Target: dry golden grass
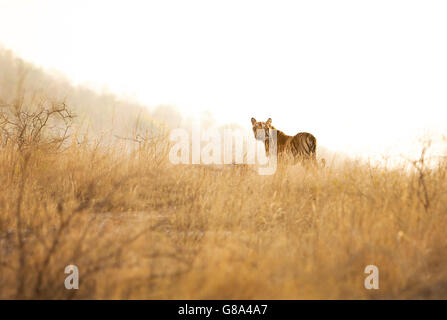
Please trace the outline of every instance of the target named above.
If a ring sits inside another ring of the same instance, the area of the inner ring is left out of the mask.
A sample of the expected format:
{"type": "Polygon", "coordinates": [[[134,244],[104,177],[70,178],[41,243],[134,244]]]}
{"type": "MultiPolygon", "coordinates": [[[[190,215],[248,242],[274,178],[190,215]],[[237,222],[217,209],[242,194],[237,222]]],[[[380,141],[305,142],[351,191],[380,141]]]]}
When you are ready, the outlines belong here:
{"type": "Polygon", "coordinates": [[[430,169],[420,161],[414,164],[420,169],[412,171],[402,168],[388,169],[352,162],[336,168],[305,170],[301,166],[281,168],[272,176],[261,176],[247,166],[229,166],[219,170],[201,166],[173,166],[166,157],[169,147],[163,138],[139,143],[137,148],[128,147],[131,142],[119,141],[113,146],[104,146],[94,141],[74,142],[63,149],[45,149],[37,142],[19,150],[16,143],[3,143],[0,153],[0,298],[56,298],[234,299],[296,299],[443,298],[447,298],[447,200],[446,163],[430,169]],[[380,269],[380,290],[364,289],[364,268],[372,263],[380,269]],[[78,265],[80,274],[80,290],[66,290],[64,268],[70,264],[78,265]]]}

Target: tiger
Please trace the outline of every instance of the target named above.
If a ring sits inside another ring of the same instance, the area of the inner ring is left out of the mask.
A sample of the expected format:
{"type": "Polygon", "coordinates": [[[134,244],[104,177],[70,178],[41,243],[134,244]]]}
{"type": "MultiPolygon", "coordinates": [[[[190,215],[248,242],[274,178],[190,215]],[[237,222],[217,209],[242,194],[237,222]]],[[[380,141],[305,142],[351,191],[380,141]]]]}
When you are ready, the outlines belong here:
{"type": "Polygon", "coordinates": [[[277,134],[277,151],[278,159],[283,162],[291,162],[295,164],[299,162],[303,164],[310,162],[316,165],[316,153],[317,141],[313,134],[305,132],[301,132],[293,136],[286,135],[286,134],[272,126],[272,119],[270,118],[265,122],[258,122],[255,118],[251,118],[252,128],[256,139],[264,142],[266,154],[269,157],[269,138],[272,133],[272,130],[276,130],[277,134]],[[264,137],[257,135],[257,130],[264,130],[264,137]]]}

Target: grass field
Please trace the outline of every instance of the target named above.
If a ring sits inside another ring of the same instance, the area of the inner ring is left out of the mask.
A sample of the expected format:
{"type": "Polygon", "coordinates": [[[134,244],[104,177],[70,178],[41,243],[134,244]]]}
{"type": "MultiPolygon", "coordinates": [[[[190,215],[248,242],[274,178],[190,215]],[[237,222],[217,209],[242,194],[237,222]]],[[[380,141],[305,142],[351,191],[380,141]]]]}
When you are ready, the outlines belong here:
{"type": "Polygon", "coordinates": [[[37,134],[6,139],[6,125],[3,121],[0,157],[0,298],[59,298],[211,299],[322,299],[447,298],[447,196],[447,164],[442,162],[433,167],[426,166],[423,158],[407,167],[386,168],[353,161],[324,168],[280,167],[274,175],[262,176],[249,166],[226,166],[219,168],[189,165],[173,166],[168,159],[169,146],[165,138],[134,142],[122,141],[105,145],[94,139],[72,139],[63,145],[42,132],[37,134]],[[380,272],[380,290],[366,290],[364,285],[366,265],[376,265],[380,272]],[[66,290],[64,268],[71,263],[79,267],[79,290],[66,290]]]}

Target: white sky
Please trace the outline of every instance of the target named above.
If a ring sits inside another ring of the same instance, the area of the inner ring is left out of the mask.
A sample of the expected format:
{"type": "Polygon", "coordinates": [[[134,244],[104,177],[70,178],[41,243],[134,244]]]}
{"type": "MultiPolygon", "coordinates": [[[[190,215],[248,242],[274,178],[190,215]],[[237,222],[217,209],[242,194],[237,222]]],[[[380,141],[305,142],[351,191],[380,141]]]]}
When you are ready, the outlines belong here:
{"type": "Polygon", "coordinates": [[[221,123],[236,122],[249,128],[251,116],[263,121],[272,116],[274,126],[290,135],[304,130],[314,133],[321,145],[358,154],[370,155],[386,152],[394,154],[407,154],[416,139],[425,133],[445,132],[447,111],[447,1],[359,1],[308,1],[214,0],[106,1],[0,0],[0,43],[16,52],[20,56],[45,68],[60,70],[76,83],[88,84],[133,97],[146,105],[171,104],[187,115],[193,115],[203,110],[210,110],[221,123]]]}

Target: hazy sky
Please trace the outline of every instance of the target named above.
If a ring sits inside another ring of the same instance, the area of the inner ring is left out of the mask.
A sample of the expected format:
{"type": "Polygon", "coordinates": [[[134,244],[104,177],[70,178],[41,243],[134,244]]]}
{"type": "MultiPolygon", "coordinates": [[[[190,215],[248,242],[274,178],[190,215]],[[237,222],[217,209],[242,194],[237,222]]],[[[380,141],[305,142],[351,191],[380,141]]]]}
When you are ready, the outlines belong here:
{"type": "Polygon", "coordinates": [[[76,83],[87,83],[100,88],[105,86],[115,92],[133,96],[146,105],[171,104],[177,106],[183,113],[192,115],[209,109],[221,123],[234,122],[249,127],[251,117],[264,120],[271,116],[275,126],[289,134],[305,131],[313,132],[322,146],[369,155],[379,152],[408,153],[415,139],[426,132],[445,132],[447,113],[447,1],[359,1],[279,1],[244,0],[162,1],[48,1],[0,0],[0,42],[24,58],[46,68],[60,70],[76,83]]]}

